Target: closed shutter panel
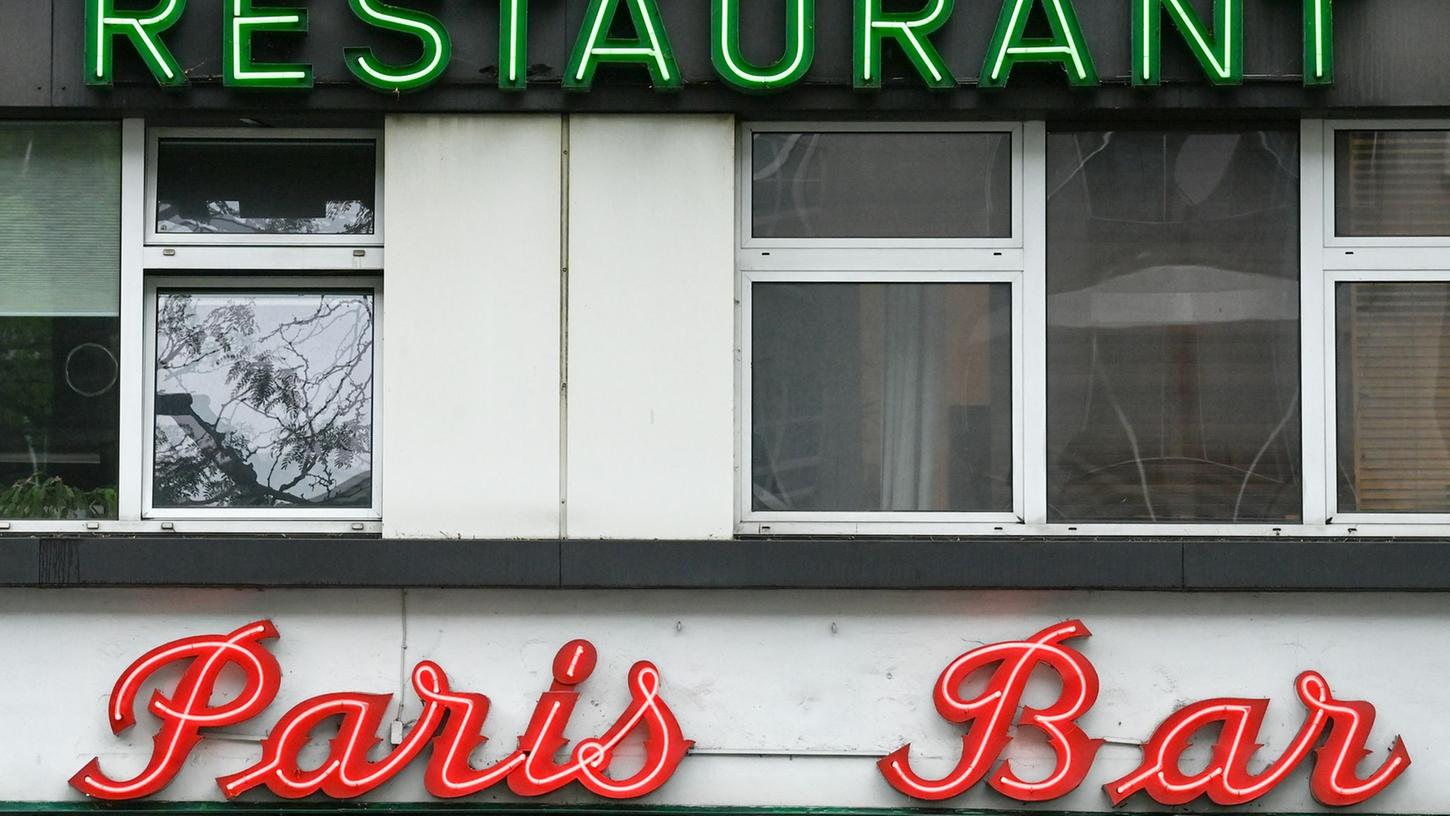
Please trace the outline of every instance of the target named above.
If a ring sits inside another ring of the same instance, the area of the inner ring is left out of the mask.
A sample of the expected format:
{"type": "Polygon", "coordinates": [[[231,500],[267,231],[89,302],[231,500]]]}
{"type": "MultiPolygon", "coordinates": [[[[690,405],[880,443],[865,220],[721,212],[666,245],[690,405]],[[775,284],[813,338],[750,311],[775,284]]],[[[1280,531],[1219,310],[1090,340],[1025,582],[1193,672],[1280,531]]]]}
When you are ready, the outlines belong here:
{"type": "Polygon", "coordinates": [[[1450,314],[1450,283],[1381,283],[1341,284],[1339,295],[1341,328],[1348,329],[1347,347],[1342,343],[1340,364],[1341,416],[1352,424],[1341,428],[1341,462],[1350,459],[1351,496],[1341,495],[1341,510],[1357,505],[1359,512],[1441,512],[1450,510],[1450,365],[1450,336],[1447,332],[1447,318],[1450,314]]]}

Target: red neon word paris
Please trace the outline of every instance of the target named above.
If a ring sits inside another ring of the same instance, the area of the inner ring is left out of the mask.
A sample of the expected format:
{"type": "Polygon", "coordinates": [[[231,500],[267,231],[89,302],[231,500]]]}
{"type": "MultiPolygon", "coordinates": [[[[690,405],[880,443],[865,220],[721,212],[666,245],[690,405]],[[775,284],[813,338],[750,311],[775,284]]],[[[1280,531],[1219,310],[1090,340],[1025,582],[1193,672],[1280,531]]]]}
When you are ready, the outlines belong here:
{"type": "MultiPolygon", "coordinates": [[[[923,800],[943,800],[962,794],[986,777],[993,790],[1019,801],[1042,801],[1061,797],[1082,785],[1102,740],[1091,739],[1075,722],[1094,704],[1099,692],[1098,677],[1089,659],[1062,642],[1091,635],[1082,621],[1072,620],[1043,630],[1025,640],[992,644],[960,655],[942,672],[932,694],[937,710],[947,721],[971,726],[962,736],[962,754],[957,766],[942,779],[927,779],[912,771],[907,744],[877,763],[887,781],[900,792],[923,800]],[[1014,723],[1044,732],[1057,757],[1053,773],[1041,781],[1025,782],[1014,773],[1010,761],[997,763],[1010,739],[1014,723]],[[1061,693],[1047,708],[1017,711],[1030,676],[1041,665],[1061,678],[1061,693]],[[960,689],[970,675],[990,670],[984,692],[964,700],[960,689]]],[[[1195,703],[1172,714],[1143,746],[1144,762],[1131,773],[1104,786],[1115,806],[1140,791],[1162,805],[1182,805],[1204,796],[1217,805],[1243,805],[1265,795],[1313,753],[1310,787],[1315,799],[1326,806],[1345,806],[1360,803],[1379,793],[1408,767],[1411,759],[1400,737],[1395,739],[1388,758],[1372,773],[1362,778],[1357,773],[1376,714],[1369,702],[1337,700],[1319,672],[1307,671],[1298,676],[1294,688],[1308,712],[1304,724],[1283,754],[1260,772],[1250,772],[1249,763],[1260,746],[1256,740],[1269,703],[1267,699],[1217,698],[1195,703]],[[1194,735],[1214,725],[1220,728],[1208,767],[1193,773],[1183,773],[1179,764],[1194,735]]]]}
{"type": "MultiPolygon", "coordinates": [[[[580,695],[574,688],[588,679],[598,662],[595,647],[586,640],[573,640],[560,649],[553,663],[553,684],[541,696],[517,750],[486,768],[474,768],[469,756],[488,739],[482,733],[490,702],[485,695],[453,690],[441,666],[428,660],[416,665],[411,683],[424,704],[422,713],[397,746],[381,759],[369,759],[391,706],[392,694],[332,693],[307,699],[283,715],[263,742],[262,760],[249,768],[216,780],[228,799],[260,786],[283,798],[300,798],[316,793],[339,799],[353,798],[380,787],[426,750],[430,751],[424,781],[429,795],[442,798],[469,796],[503,782],[518,796],[540,796],[575,782],[599,796],[621,799],[644,796],[667,782],[691,745],[660,693],[661,673],[650,661],[636,662],[627,674],[631,703],[604,735],[580,741],[559,761],[569,742],[563,734],[580,695]],[[643,767],[623,779],[608,774],[615,749],[631,734],[644,735],[643,767]],[[333,719],[340,721],[327,758],[318,767],[302,768],[298,758],[316,728],[333,719]]],[[[116,682],[108,708],[112,732],[119,734],[134,725],[136,696],[148,679],[167,666],[186,666],[172,693],[154,692],[146,708],[161,720],[148,766],[132,779],[118,780],[108,777],[94,758],[69,783],[91,797],[110,800],[134,799],[156,793],[171,782],[206,728],[234,726],[255,716],[272,702],[280,687],[281,667],[261,642],[279,637],[273,623],[264,619],[227,634],[184,638],[153,649],[133,663],[116,682]],[[239,668],[244,678],[242,691],[225,703],[211,704],[218,678],[228,666],[239,668]]]]}

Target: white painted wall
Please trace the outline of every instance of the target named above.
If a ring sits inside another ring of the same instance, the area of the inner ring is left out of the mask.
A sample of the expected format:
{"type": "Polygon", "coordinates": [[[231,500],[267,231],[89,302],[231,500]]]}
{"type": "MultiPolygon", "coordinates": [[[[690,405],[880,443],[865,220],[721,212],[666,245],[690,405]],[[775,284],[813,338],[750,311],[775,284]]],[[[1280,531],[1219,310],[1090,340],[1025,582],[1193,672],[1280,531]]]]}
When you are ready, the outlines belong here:
{"type": "MultiPolygon", "coordinates": [[[[181,636],[227,631],[259,617],[271,617],[282,634],[272,647],[285,672],[277,702],[256,721],[233,728],[229,739],[207,738],[163,798],[192,801],[220,799],[213,777],[242,769],[260,756],[256,741],[284,710],[312,695],[334,691],[397,692],[403,667],[428,658],[442,663],[456,688],[486,693],[493,701],[482,760],[511,751],[548,679],[553,652],[572,637],[590,637],[600,649],[600,663],[568,734],[575,739],[602,732],[623,707],[625,672],[632,661],[649,658],[663,671],[665,698],[697,746],[670,782],[642,804],[743,806],[909,807],[880,777],[873,761],[908,741],[924,772],[945,770],[959,752],[959,729],[939,719],[929,689],[950,659],[984,642],[1019,639],[1064,618],[1081,617],[1094,635],[1074,644],[1097,666],[1103,693],[1080,723],[1093,736],[1143,741],[1171,710],[1214,695],[1271,698],[1259,761],[1277,756],[1305,716],[1291,686],[1297,673],[1310,667],[1324,673],[1339,698],[1369,700],[1379,709],[1367,763],[1379,763],[1395,734],[1402,734],[1415,764],[1382,795],[1357,810],[1378,813],[1450,813],[1443,782],[1450,774],[1450,652],[1450,597],[1442,595],[1194,594],[1071,592],[715,592],[413,591],[369,590],[160,590],[11,590],[0,595],[0,640],[7,646],[7,670],[0,673],[0,717],[15,733],[0,757],[0,801],[75,801],[66,779],[94,755],[115,776],[140,769],[151,748],[149,714],[121,737],[111,735],[103,712],[112,684],[127,664],[150,648],[181,636]]],[[[1100,785],[1133,769],[1141,756],[1134,745],[1115,742],[1103,746],[1088,781],[1074,794],[1040,808],[1051,811],[1108,811],[1100,785]]],[[[1245,811],[1315,812],[1303,767],[1270,795],[1245,811]]],[[[421,762],[373,796],[379,800],[422,801],[421,762]]],[[[1047,773],[1041,749],[1017,744],[1009,755],[1024,778],[1047,773]]],[[[947,806],[1017,808],[988,790],[973,790],[947,806]]],[[[571,788],[549,797],[550,802],[597,802],[571,788]]],[[[1050,679],[1024,702],[1043,706],[1055,687],[1050,679]]],[[[488,792],[477,801],[516,801],[507,794],[488,792]]],[[[408,694],[404,717],[416,717],[419,703],[408,694]]],[[[1155,811],[1136,798],[1126,809],[1155,811]]]]}
{"type": "Polygon", "coordinates": [[[576,538],[725,538],[733,534],[734,252],[734,129],[729,116],[572,116],[570,122],[567,533],[576,538]]]}
{"type": "Polygon", "coordinates": [[[553,537],[559,534],[560,120],[558,116],[390,116],[386,124],[385,209],[387,240],[382,339],[384,344],[382,450],[384,535],[402,537],[553,537]]]}

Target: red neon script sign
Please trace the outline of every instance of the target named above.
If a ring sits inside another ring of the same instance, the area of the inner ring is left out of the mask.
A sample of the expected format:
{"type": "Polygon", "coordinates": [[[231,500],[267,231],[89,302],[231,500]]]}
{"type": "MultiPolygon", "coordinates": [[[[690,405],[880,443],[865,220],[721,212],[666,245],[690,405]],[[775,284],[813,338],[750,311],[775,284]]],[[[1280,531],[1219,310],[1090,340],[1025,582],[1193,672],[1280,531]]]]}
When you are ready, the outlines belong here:
{"type": "MultiPolygon", "coordinates": [[[[936,801],[961,795],[997,768],[987,781],[1000,794],[1025,802],[1058,798],[1079,787],[1086,777],[1101,741],[1089,738],[1075,722],[1094,704],[1099,691],[1097,675],[1087,657],[1061,643],[1091,634],[1080,621],[1073,620],[1045,629],[1025,640],[988,645],[960,655],[942,672],[932,694],[939,714],[950,722],[971,725],[962,738],[962,755],[956,767],[942,779],[925,779],[911,769],[908,744],[877,762],[888,783],[910,797],[936,801]],[[1056,767],[1044,781],[1024,782],[1013,773],[1009,761],[996,765],[1011,736],[1013,722],[1043,731],[1056,755],[1056,767]],[[1017,711],[1031,674],[1038,665],[1052,669],[1062,682],[1058,699],[1047,708],[1017,711]],[[969,700],[961,697],[961,687],[968,677],[991,669],[985,691],[969,700]]],[[[1337,700],[1321,674],[1308,670],[1299,676],[1294,687],[1307,712],[1305,721],[1285,752],[1259,773],[1249,771],[1249,762],[1260,746],[1256,741],[1269,701],[1265,699],[1217,698],[1191,704],[1167,718],[1143,747],[1144,761],[1131,773],[1104,786],[1115,806],[1140,791],[1162,805],[1182,805],[1204,796],[1217,805],[1243,805],[1264,796],[1313,753],[1310,790],[1316,800],[1331,807],[1358,804],[1378,794],[1411,764],[1402,739],[1396,738],[1387,759],[1371,775],[1360,777],[1358,769],[1376,713],[1369,702],[1337,700]],[[1181,771],[1180,762],[1195,735],[1214,725],[1220,729],[1207,767],[1191,774],[1181,771]]]]}
{"type": "MultiPolygon", "coordinates": [[[[454,690],[441,666],[428,660],[416,665],[411,683],[424,704],[423,712],[396,747],[380,760],[369,759],[392,702],[392,694],[330,693],[301,702],[281,717],[263,743],[262,759],[247,769],[216,780],[228,799],[260,786],[282,798],[299,798],[318,793],[341,800],[356,797],[380,787],[426,750],[430,752],[424,780],[430,795],[450,799],[477,793],[504,781],[515,794],[536,797],[575,783],[598,795],[616,799],[639,798],[666,783],[691,746],[661,695],[661,672],[649,661],[636,662],[627,675],[631,702],[603,736],[579,741],[561,763],[557,758],[569,745],[563,733],[580,694],[574,688],[589,678],[598,662],[594,645],[578,639],[561,648],[553,663],[554,683],[541,697],[517,750],[485,769],[474,769],[468,757],[487,740],[482,731],[490,705],[486,695],[454,690]],[[630,735],[643,735],[644,766],[624,779],[608,773],[617,747],[630,735]],[[318,766],[303,768],[298,757],[318,727],[331,720],[340,722],[326,759],[318,766]]],[[[279,636],[271,621],[257,621],[226,635],[207,635],[174,641],[147,652],[124,672],[114,687],[108,711],[112,731],[118,734],[135,725],[135,697],[148,680],[166,666],[185,665],[180,678],[169,695],[156,690],[146,708],[161,721],[147,768],[129,780],[111,779],[95,758],[69,781],[86,795],[105,800],[132,800],[158,792],[173,779],[206,728],[232,727],[257,715],[273,701],[280,687],[281,667],[261,642],[279,636]],[[211,704],[218,678],[229,665],[242,670],[242,691],[225,704],[211,704]]]]}

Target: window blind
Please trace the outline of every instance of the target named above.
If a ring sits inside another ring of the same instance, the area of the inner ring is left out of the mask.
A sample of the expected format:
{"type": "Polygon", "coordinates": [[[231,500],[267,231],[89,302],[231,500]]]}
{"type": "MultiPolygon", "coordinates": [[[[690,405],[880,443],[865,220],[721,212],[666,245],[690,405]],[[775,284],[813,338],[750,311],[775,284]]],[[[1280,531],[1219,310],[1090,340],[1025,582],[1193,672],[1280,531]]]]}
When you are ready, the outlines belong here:
{"type": "Polygon", "coordinates": [[[1450,131],[1428,130],[1405,130],[1401,131],[1339,131],[1336,138],[1336,212],[1337,234],[1349,237],[1401,237],[1450,235],[1450,131]]]}
{"type": "Polygon", "coordinates": [[[1450,364],[1450,334],[1446,331],[1450,312],[1450,283],[1341,283],[1338,292],[1340,347],[1339,374],[1340,408],[1341,511],[1378,512],[1433,512],[1450,510],[1450,364]]]}
{"type": "Polygon", "coordinates": [[[120,150],[119,129],[114,124],[70,123],[0,123],[0,316],[114,316],[119,314],[120,150]]]}

